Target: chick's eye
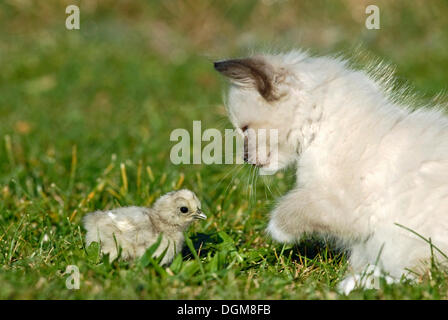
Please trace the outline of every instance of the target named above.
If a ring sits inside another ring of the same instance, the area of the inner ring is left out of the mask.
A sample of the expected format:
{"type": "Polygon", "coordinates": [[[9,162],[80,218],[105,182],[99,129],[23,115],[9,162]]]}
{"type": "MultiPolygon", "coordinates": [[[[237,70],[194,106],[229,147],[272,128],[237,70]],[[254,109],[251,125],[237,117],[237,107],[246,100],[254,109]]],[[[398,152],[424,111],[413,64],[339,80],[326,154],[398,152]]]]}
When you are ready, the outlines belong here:
{"type": "Polygon", "coordinates": [[[187,213],[189,211],[187,207],[181,207],[180,210],[182,213],[187,213]]]}

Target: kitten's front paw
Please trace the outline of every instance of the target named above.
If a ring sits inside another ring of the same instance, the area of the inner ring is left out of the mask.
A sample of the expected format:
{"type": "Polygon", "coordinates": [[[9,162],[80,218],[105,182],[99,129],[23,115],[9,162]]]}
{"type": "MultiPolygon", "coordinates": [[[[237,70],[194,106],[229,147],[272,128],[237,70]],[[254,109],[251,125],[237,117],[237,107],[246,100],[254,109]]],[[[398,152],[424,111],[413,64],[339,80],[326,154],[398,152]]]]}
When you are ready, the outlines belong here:
{"type": "Polygon", "coordinates": [[[293,237],[277,226],[275,219],[271,219],[266,230],[266,231],[275,241],[283,243],[291,243],[295,241],[294,237],[293,237]]]}
{"type": "Polygon", "coordinates": [[[338,284],[338,291],[343,293],[347,295],[352,291],[357,288],[368,289],[380,289],[380,279],[384,279],[387,284],[391,284],[400,281],[388,275],[383,273],[380,269],[374,266],[368,266],[364,272],[348,276],[338,284]]]}
{"type": "Polygon", "coordinates": [[[349,293],[355,289],[355,288],[359,287],[360,283],[360,276],[358,275],[352,275],[347,277],[338,284],[337,289],[340,292],[346,295],[351,294],[349,293]]]}

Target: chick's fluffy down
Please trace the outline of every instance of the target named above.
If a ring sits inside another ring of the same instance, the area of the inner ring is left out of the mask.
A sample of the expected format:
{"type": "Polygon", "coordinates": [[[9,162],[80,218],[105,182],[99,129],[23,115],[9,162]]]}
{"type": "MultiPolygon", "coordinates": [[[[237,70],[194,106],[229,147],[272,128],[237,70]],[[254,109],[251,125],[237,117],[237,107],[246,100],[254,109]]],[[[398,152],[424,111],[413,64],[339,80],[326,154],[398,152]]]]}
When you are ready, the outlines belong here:
{"type": "MultiPolygon", "coordinates": [[[[152,209],[136,207],[129,207],[108,211],[99,211],[86,215],[84,219],[84,225],[87,231],[86,238],[87,246],[95,241],[100,243],[102,252],[109,253],[111,261],[118,256],[118,246],[122,247],[121,257],[125,259],[130,259],[142,256],[151,245],[156,242],[160,233],[151,222],[149,217],[152,209]]],[[[159,256],[167,247],[169,247],[162,262],[164,264],[170,263],[174,256],[181,248],[183,240],[183,235],[178,235],[174,239],[166,237],[162,237],[162,241],[154,255],[159,256]]]]}
{"type": "Polygon", "coordinates": [[[157,241],[162,234],[162,240],[153,256],[158,256],[167,249],[161,263],[166,264],[170,263],[174,257],[182,248],[184,240],[183,232],[196,220],[207,218],[202,212],[200,201],[192,191],[185,189],[166,193],[157,200],[152,208],[140,207],[127,207],[106,211],[98,211],[87,214],[84,218],[84,226],[87,231],[86,238],[87,246],[94,242],[99,242],[102,253],[109,253],[111,261],[118,256],[118,248],[121,247],[121,257],[125,259],[132,259],[142,256],[149,247],[157,241]]]}

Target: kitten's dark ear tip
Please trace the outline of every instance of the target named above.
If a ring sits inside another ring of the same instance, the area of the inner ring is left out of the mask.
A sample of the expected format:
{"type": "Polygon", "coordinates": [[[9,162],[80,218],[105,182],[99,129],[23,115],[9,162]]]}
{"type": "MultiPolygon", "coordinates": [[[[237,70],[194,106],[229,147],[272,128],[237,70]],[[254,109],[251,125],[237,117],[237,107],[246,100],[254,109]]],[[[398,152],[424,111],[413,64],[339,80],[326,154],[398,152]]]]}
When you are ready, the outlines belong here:
{"type": "Polygon", "coordinates": [[[226,70],[226,61],[217,61],[215,62],[214,63],[214,69],[219,72],[222,72],[226,70]]]}

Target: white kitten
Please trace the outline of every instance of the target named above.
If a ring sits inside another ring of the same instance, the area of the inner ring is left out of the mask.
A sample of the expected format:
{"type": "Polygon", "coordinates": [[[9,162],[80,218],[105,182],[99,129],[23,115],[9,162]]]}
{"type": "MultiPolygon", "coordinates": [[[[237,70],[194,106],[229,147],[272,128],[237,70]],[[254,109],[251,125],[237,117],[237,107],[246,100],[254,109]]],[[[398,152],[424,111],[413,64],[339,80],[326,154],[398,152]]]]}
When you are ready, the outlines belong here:
{"type": "MultiPolygon", "coordinates": [[[[216,62],[214,68],[231,80],[227,103],[230,120],[244,136],[249,129],[278,129],[278,143],[268,143],[268,157],[262,161],[255,160],[256,147],[247,149],[247,161],[266,170],[277,170],[293,163],[297,163],[297,182],[295,188],[282,198],[272,213],[267,230],[274,239],[281,242],[295,242],[304,234],[316,233],[337,239],[339,244],[350,251],[350,263],[353,274],[341,283],[340,288],[347,293],[356,286],[377,287],[380,270],[389,273],[387,280],[398,279],[410,269],[416,272],[426,270],[431,256],[430,244],[397,224],[408,227],[429,240],[439,249],[448,254],[448,119],[439,108],[411,110],[410,106],[399,104],[405,98],[391,94],[391,77],[379,81],[365,72],[350,69],[346,61],[337,58],[312,57],[298,50],[283,54],[254,56],[250,58],[216,62]],[[363,279],[361,275],[370,269],[372,278],[363,279]]],[[[434,249],[435,259],[443,256],[434,249]]]]}

